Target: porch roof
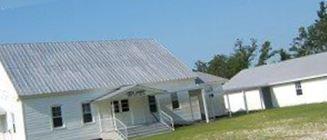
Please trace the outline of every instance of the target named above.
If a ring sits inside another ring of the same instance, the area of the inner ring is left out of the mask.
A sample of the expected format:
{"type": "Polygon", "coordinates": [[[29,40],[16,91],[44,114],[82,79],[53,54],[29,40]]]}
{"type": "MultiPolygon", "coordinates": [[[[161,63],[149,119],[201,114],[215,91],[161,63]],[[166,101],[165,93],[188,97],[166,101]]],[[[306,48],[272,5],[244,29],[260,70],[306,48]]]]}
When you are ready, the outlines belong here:
{"type": "Polygon", "coordinates": [[[0,115],[5,115],[6,113],[6,111],[2,108],[0,106],[0,115]]]}
{"type": "Polygon", "coordinates": [[[135,85],[128,85],[122,86],[97,98],[91,101],[92,102],[101,101],[107,99],[109,99],[113,97],[121,94],[130,92],[131,91],[139,91],[143,90],[145,91],[149,91],[153,93],[168,93],[168,91],[161,89],[151,87],[137,84],[133,84],[135,85]]]}

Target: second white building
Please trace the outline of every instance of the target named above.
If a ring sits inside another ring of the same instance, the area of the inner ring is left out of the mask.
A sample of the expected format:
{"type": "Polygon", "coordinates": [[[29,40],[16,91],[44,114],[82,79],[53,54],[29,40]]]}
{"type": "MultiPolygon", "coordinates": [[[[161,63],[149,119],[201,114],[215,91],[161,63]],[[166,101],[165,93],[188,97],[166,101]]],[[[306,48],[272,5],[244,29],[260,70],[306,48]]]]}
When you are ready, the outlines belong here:
{"type": "Polygon", "coordinates": [[[327,101],[327,52],[290,60],[275,64],[260,66],[255,68],[245,69],[232,78],[229,82],[224,85],[224,91],[225,93],[224,98],[226,107],[232,112],[260,110],[270,108],[290,106],[305,104],[318,103],[327,101]]]}

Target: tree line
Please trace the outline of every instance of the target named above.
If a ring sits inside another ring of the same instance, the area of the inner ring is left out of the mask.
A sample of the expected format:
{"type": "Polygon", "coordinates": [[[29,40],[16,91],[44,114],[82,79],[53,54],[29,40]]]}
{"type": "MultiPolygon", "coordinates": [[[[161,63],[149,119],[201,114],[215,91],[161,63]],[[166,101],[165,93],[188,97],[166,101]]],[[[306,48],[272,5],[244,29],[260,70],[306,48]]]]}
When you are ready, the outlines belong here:
{"type": "Polygon", "coordinates": [[[319,10],[317,12],[317,18],[315,22],[307,27],[300,27],[298,30],[298,35],[293,39],[291,45],[288,47],[290,48],[274,50],[269,40],[260,43],[255,39],[250,39],[250,44],[246,44],[240,39],[236,39],[234,46],[233,51],[230,55],[219,54],[215,55],[212,59],[207,62],[202,61],[198,60],[195,64],[195,68],[194,71],[198,71],[207,73],[215,75],[229,79],[235,75],[242,70],[250,67],[254,67],[287,60],[304,56],[323,52],[327,52],[327,5],[323,0],[320,4],[319,10]]]}

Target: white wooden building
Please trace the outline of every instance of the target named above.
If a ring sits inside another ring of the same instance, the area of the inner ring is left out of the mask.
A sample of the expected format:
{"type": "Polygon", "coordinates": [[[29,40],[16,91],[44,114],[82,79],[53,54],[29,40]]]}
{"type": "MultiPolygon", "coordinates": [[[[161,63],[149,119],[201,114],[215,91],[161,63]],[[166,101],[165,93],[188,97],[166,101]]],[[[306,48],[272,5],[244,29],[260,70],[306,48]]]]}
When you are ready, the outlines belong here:
{"type": "Polygon", "coordinates": [[[320,53],[322,54],[311,55],[274,64],[261,66],[244,70],[239,73],[223,86],[225,103],[228,110],[231,112],[260,110],[270,108],[290,106],[305,104],[318,103],[327,101],[327,53],[320,53]]]}
{"type": "Polygon", "coordinates": [[[149,39],[131,39],[129,40],[105,41],[48,42],[35,43],[0,44],[0,139],[9,140],[81,140],[102,138],[107,139],[127,139],[131,137],[142,135],[150,135],[174,131],[174,124],[187,124],[200,120],[208,122],[210,118],[222,115],[226,112],[222,99],[222,84],[227,80],[207,74],[193,72],[177,59],[165,48],[155,40],[149,39]]]}

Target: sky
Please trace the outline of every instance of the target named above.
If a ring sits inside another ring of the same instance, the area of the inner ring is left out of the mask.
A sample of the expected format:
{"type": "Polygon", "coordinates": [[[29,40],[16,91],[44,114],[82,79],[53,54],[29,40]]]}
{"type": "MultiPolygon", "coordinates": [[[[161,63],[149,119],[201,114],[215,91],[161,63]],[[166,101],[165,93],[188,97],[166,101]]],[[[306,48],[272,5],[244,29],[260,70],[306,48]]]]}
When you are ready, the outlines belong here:
{"type": "Polygon", "coordinates": [[[285,48],[289,47],[292,40],[297,34],[299,26],[307,26],[314,22],[316,18],[316,12],[319,7],[319,0],[231,0],[131,0],[0,0],[0,43],[40,42],[49,41],[95,40],[112,40],[134,38],[153,38],[159,41],[186,64],[193,69],[195,60],[209,61],[215,54],[229,54],[232,52],[235,40],[239,38],[248,43],[251,38],[255,38],[260,42],[267,40],[271,41],[274,48],[285,48]]]}

